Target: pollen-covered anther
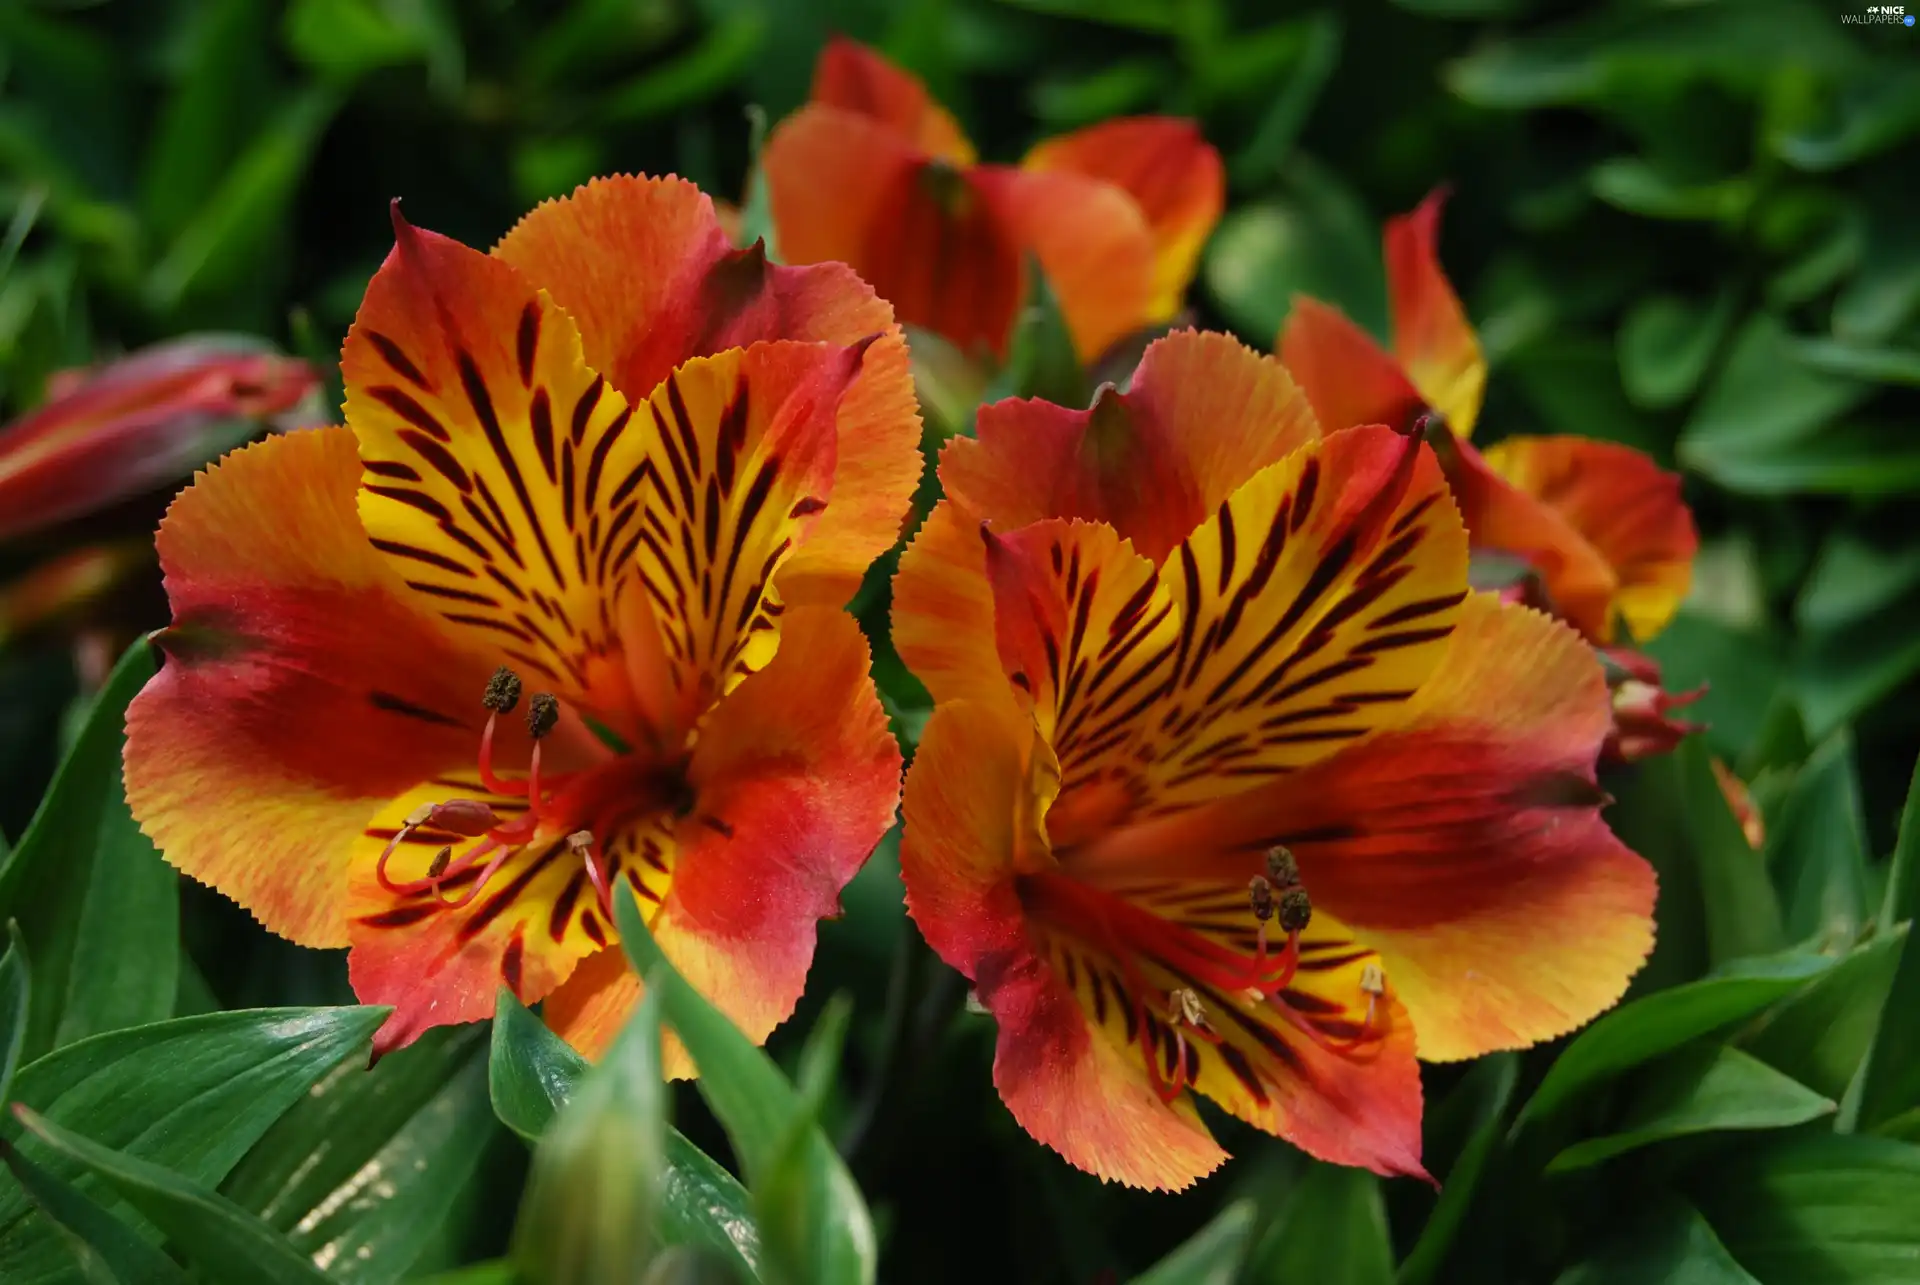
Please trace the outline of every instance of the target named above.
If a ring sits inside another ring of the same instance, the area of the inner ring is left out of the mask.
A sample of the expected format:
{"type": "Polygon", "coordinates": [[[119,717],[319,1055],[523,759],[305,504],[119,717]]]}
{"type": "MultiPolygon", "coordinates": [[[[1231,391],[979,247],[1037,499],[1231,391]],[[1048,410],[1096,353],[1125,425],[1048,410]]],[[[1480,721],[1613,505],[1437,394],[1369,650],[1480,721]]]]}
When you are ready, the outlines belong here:
{"type": "Polygon", "coordinates": [[[608,917],[612,917],[611,892],[605,874],[601,869],[594,851],[594,837],[591,831],[583,829],[569,833],[565,841],[569,850],[580,857],[602,910],[608,917]]]}
{"type": "Polygon", "coordinates": [[[544,692],[533,695],[530,699],[526,717],[530,735],[537,741],[549,734],[557,723],[559,716],[559,702],[553,694],[544,692]]]}
{"type": "Polygon", "coordinates": [[[1283,891],[1279,899],[1277,918],[1280,927],[1289,934],[1297,934],[1308,926],[1312,917],[1312,905],[1310,897],[1304,888],[1296,886],[1283,891]]]}
{"type": "Polygon", "coordinates": [[[1255,917],[1263,924],[1272,918],[1275,912],[1275,902],[1272,883],[1263,876],[1256,875],[1249,882],[1249,903],[1255,917]]]}
{"type": "Polygon", "coordinates": [[[446,871],[452,859],[452,845],[445,845],[439,849],[429,866],[427,874],[428,879],[440,879],[446,871]]]}
{"type": "Polygon", "coordinates": [[[509,713],[517,706],[522,692],[522,682],[518,675],[508,667],[502,666],[497,669],[488,681],[483,697],[483,706],[494,713],[509,713]]]}
{"type": "Polygon", "coordinates": [[[1285,889],[1297,886],[1301,882],[1298,864],[1289,848],[1276,845],[1267,852],[1267,877],[1276,888],[1285,889]]]}

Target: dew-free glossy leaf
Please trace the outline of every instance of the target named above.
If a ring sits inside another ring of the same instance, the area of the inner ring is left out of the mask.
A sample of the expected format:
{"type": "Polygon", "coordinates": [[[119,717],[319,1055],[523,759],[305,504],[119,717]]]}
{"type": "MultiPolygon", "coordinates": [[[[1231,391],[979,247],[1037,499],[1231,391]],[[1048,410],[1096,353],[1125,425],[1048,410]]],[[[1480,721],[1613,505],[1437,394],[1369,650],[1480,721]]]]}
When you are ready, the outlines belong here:
{"type": "Polygon", "coordinates": [[[82,729],[19,844],[0,868],[0,920],[19,919],[32,961],[35,999],[26,1031],[23,1057],[32,1058],[55,1046],[101,1031],[163,1018],[171,1012],[178,958],[177,879],[128,816],[121,783],[120,759],[125,708],[155,670],[153,653],[143,640],[129,649],[92,705],[82,729]]]}
{"type": "MultiPolygon", "coordinates": [[[[498,995],[489,1068],[492,1101],[500,1119],[523,1138],[536,1140],[590,1069],[589,1064],[504,988],[498,995]]],[[[751,1218],[749,1194],[730,1173],[669,1126],[666,1145],[667,1167],[658,1196],[658,1227],[663,1243],[697,1245],[724,1256],[750,1275],[759,1259],[759,1236],[751,1218]]]]}
{"type": "Polygon", "coordinates": [[[1768,822],[1767,859],[1784,908],[1788,939],[1824,945],[1849,943],[1868,915],[1865,834],[1851,735],[1844,730],[1820,746],[1799,773],[1784,804],[1768,822]]]}
{"type": "Polygon", "coordinates": [[[1845,1094],[1873,1040],[1899,959],[1904,932],[1893,932],[1875,938],[1849,953],[1818,979],[1780,1006],[1744,1046],[1756,1056],[1822,1093],[1839,1100],[1845,1094]]]}
{"type": "MultiPolygon", "coordinates": [[[[1503,1140],[1505,1112],[1518,1079],[1519,1059],[1511,1052],[1480,1059],[1445,1099],[1436,1105],[1425,1131],[1429,1139],[1452,1131],[1465,1135],[1457,1156],[1444,1172],[1436,1166],[1432,1169],[1441,1180],[1440,1194],[1413,1247],[1397,1270],[1396,1285],[1425,1285],[1436,1278],[1470,1208],[1482,1176],[1503,1140]]],[[[1432,1145],[1429,1141],[1427,1165],[1434,1166],[1432,1145]]]]}
{"type": "Polygon", "coordinates": [[[1617,1230],[1599,1252],[1559,1275],[1554,1285],[1760,1285],[1731,1256],[1696,1209],[1680,1199],[1661,1199],[1645,1216],[1617,1230]]]}
{"type": "Polygon", "coordinates": [[[1660,295],[1643,301],[1628,313],[1618,333],[1617,346],[1621,381],[1635,405],[1648,409],[1664,409],[1680,404],[1696,390],[1732,319],[1735,295],[1725,290],[1708,303],[1660,295]]]}
{"type": "Polygon", "coordinates": [[[1914,1285],[1920,1274],[1920,1147],[1875,1136],[1810,1134],[1772,1139],[1711,1168],[1693,1194],[1721,1241],[1745,1269],[1767,1285],[1914,1285]]]}
{"type": "Polygon", "coordinates": [[[10,1101],[13,1078],[19,1065],[30,1018],[31,990],[31,967],[18,923],[10,920],[7,924],[8,948],[0,958],[0,1107],[10,1101]]]}
{"type": "MultiPolygon", "coordinates": [[[[777,1163],[792,1120],[805,1107],[773,1062],[684,980],[655,945],[630,891],[623,888],[615,903],[623,948],[661,992],[662,1011],[700,1070],[699,1089],[725,1128],[752,1186],[777,1163]]],[[[813,1205],[822,1215],[793,1243],[774,1244],[762,1239],[763,1277],[776,1285],[871,1285],[876,1272],[877,1244],[867,1205],[847,1169],[817,1126],[812,1126],[804,1143],[809,1183],[818,1195],[813,1205]]]]}
{"type": "Polygon", "coordinates": [[[258,1141],[221,1186],[221,1193],[280,1232],[334,1280],[379,1285],[400,1279],[441,1227],[497,1126],[487,1100],[484,1032],[475,1027],[438,1028],[369,1069],[355,1060],[342,1063],[316,1085],[258,1141]]]}
{"type": "Polygon", "coordinates": [[[1746,961],[1716,975],[1641,997],[1604,1015],[1572,1041],[1554,1062],[1517,1119],[1515,1129],[1551,1119],[1578,1098],[1628,1070],[1663,1055],[1700,1036],[1746,1018],[1800,990],[1831,967],[1834,961],[1824,956],[1791,955],[1778,958],[1746,961]]]}
{"type": "MultiPolygon", "coordinates": [[[[163,1165],[191,1183],[218,1183],[276,1120],[343,1059],[366,1054],[372,1035],[387,1015],[383,1008],[253,1010],[189,1017],[94,1037],[63,1048],[22,1068],[15,1078],[14,1097],[57,1125],[73,1128],[129,1156],[163,1165]]],[[[0,1188],[0,1280],[21,1285],[55,1279],[47,1274],[63,1263],[65,1253],[53,1228],[34,1214],[21,1193],[0,1188]]],[[[59,1177],[77,1180],[81,1168],[26,1138],[20,1148],[59,1177]]],[[[0,1119],[0,1136],[17,1137],[20,1129],[11,1119],[0,1119]]],[[[99,1190],[92,1178],[77,1182],[83,1191],[99,1190]]]]}
{"type": "Polygon", "coordinates": [[[1394,1279],[1392,1253],[1379,1179],[1367,1171],[1315,1162],[1306,1170],[1261,1242],[1244,1278],[1251,1285],[1287,1285],[1309,1281],[1319,1285],[1389,1285],[1394,1279]]]}
{"type": "Polygon", "coordinates": [[[1558,1153],[1546,1168],[1550,1174],[1588,1168],[1630,1151],[1681,1136],[1717,1131],[1786,1128],[1834,1112],[1837,1104],[1740,1050],[1725,1045],[1683,1051],[1641,1076],[1615,1132],[1582,1141],[1558,1153]]]}
{"type": "Polygon", "coordinates": [[[187,1285],[187,1274],[155,1244],[79,1190],[27,1159],[9,1144],[0,1143],[0,1158],[39,1211],[59,1230],[81,1275],[89,1285],[187,1285]]]}
{"type": "Polygon", "coordinates": [[[15,1113],[43,1144],[96,1175],[144,1216],[156,1225],[190,1262],[213,1279],[256,1282],[260,1285],[321,1285],[329,1279],[271,1228],[223,1197],[164,1168],[112,1150],[22,1108],[15,1113]]]}

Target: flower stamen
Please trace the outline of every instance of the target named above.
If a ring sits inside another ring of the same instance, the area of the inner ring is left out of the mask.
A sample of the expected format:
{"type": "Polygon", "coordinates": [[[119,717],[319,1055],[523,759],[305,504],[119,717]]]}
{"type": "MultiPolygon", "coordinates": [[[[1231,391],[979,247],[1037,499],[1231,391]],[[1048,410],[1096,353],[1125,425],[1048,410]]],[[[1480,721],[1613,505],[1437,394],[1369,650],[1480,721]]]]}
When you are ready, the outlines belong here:
{"type": "Polygon", "coordinates": [[[481,703],[490,712],[482,734],[478,765],[482,785],[492,793],[507,795],[520,795],[527,788],[520,783],[503,781],[495,775],[492,766],[493,741],[499,716],[512,711],[518,704],[522,688],[521,680],[513,670],[502,665],[489,679],[481,703]]]}

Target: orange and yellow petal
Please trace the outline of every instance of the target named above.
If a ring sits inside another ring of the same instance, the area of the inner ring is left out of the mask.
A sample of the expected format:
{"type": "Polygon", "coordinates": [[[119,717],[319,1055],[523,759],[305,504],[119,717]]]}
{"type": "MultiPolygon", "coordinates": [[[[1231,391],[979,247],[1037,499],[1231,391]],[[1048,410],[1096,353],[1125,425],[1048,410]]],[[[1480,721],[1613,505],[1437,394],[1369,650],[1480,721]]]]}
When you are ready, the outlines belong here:
{"type": "Polygon", "coordinates": [[[334,427],[276,437],[230,455],[175,500],[156,537],[174,619],[156,638],[166,661],[129,709],[125,777],[132,812],[171,863],[248,907],[270,929],[309,947],[346,945],[349,842],[380,805],[424,777],[474,759],[484,715],[479,699],[491,667],[457,648],[416,602],[362,533],[354,506],[362,468],[351,432],[334,427]]]}
{"type": "Polygon", "coordinates": [[[1006,685],[995,643],[993,594],[985,572],[985,552],[979,519],[971,517],[950,498],[938,502],[902,554],[892,586],[891,639],[898,654],[939,703],[960,699],[1005,699],[1006,685]]]}
{"type": "Polygon", "coordinates": [[[1597,641],[1612,641],[1616,624],[1623,621],[1632,639],[1643,643],[1664,628],[1688,592],[1698,539],[1690,512],[1681,495],[1681,477],[1660,468],[1649,456],[1622,445],[1570,436],[1510,438],[1487,449],[1486,465],[1513,487],[1550,508],[1603,559],[1617,585],[1607,614],[1597,631],[1580,622],[1597,641]]]}
{"type": "Polygon", "coordinates": [[[598,179],[529,213],[492,252],[549,294],[578,323],[587,365],[605,375],[630,403],[645,399],[682,361],[760,342],[785,339],[849,346],[872,339],[858,377],[846,391],[837,414],[836,502],[815,524],[806,547],[782,570],[783,589],[790,599],[842,604],[855,590],[868,564],[894,541],[921,471],[920,424],[905,344],[891,307],[842,263],[775,266],[760,248],[732,249],[706,196],[683,179],[618,176],[598,179]]]}
{"type": "Polygon", "coordinates": [[[1385,977],[1411,1014],[1422,1059],[1455,1060],[1550,1039],[1576,1028],[1618,1000],[1652,946],[1655,881],[1651,868],[1616,839],[1601,817],[1594,762],[1611,723],[1604,676],[1587,645],[1573,631],[1537,613],[1481,594],[1470,599],[1456,626],[1448,660],[1418,695],[1404,721],[1288,778],[1165,822],[1159,832],[1133,836],[1138,848],[1190,851],[1193,874],[1241,875],[1250,857],[1277,843],[1291,847],[1315,906],[1337,916],[1381,956],[1385,977]]]}
{"type": "Polygon", "coordinates": [[[1279,357],[1306,395],[1324,431],[1332,431],[1364,424],[1383,424],[1397,428],[1409,427],[1426,408],[1426,401],[1395,360],[1338,309],[1304,296],[1296,296],[1280,337],[1279,357]]]}
{"type": "Polygon", "coordinates": [[[573,320],[511,266],[442,236],[410,227],[395,212],[396,247],[371,282],[342,354],[347,416],[366,466],[358,510],[366,532],[397,574],[470,646],[489,649],[523,671],[528,681],[590,708],[615,711],[620,697],[588,670],[593,661],[615,649],[599,615],[609,595],[599,567],[614,551],[607,533],[613,494],[638,475],[593,468],[619,442],[643,435],[633,407],[585,364],[573,320]]]}
{"type": "Polygon", "coordinates": [[[1033,947],[1013,879],[1026,844],[1020,818],[1031,787],[1026,749],[1032,743],[1011,703],[963,701],[938,706],[924,732],[907,782],[901,860],[909,911],[934,951],[969,978],[999,1025],[993,1080],[1021,1127],[1078,1166],[1104,1178],[1152,1189],[1181,1189],[1212,1171],[1226,1158],[1187,1100],[1171,1108],[1154,1094],[1140,1061],[1099,1034],[1072,993],[1033,947]]]}
{"type": "Polygon", "coordinates": [[[892,305],[900,322],[939,333],[962,348],[1003,353],[1023,291],[1022,242],[1009,210],[1018,203],[1000,197],[1004,185],[985,170],[959,167],[926,155],[875,120],[849,111],[817,104],[804,107],[774,129],[762,157],[778,244],[783,257],[794,263],[844,262],[892,305]]]}
{"type": "Polygon", "coordinates": [[[1125,393],[1103,389],[1090,409],[1069,409],[1038,400],[1007,400],[980,408],[976,438],[956,438],[947,445],[939,464],[946,493],[967,510],[1005,530],[1048,518],[1078,518],[1110,524],[1147,558],[1159,562],[1253,474],[1320,436],[1310,404],[1278,361],[1248,349],[1230,336],[1182,330],[1149,345],[1125,393]]]}
{"type": "Polygon", "coordinates": [[[1154,297],[1149,315],[1161,321],[1177,314],[1206,240],[1221,216],[1225,195],[1224,169],[1218,152],[1205,140],[1195,122],[1181,118],[1142,116],[1111,120],[1044,141],[1031,150],[1023,163],[1029,169],[1071,171],[1109,182],[1127,192],[1139,206],[1153,234],[1155,245],[1154,297]]]}
{"type": "Polygon", "coordinates": [[[1565,515],[1548,501],[1508,480],[1472,445],[1447,434],[1438,438],[1436,446],[1476,550],[1516,558],[1537,580],[1537,591],[1553,612],[1570,622],[1591,640],[1604,641],[1610,637],[1619,582],[1615,570],[1565,515]]]}
{"type": "Polygon", "coordinates": [[[1153,233],[1141,209],[1129,195],[1109,183],[1066,170],[1030,171],[987,165],[971,171],[971,179],[1021,251],[1032,254],[1056,300],[1081,362],[1092,363],[1120,341],[1160,319],[1155,307],[1156,252],[1153,233]]]}
{"type": "Polygon", "coordinates": [[[1486,364],[1476,336],[1462,306],[1439,263],[1437,247],[1440,216],[1447,192],[1437,189],[1410,214],[1388,221],[1383,237],[1396,357],[1429,406],[1439,412],[1462,439],[1470,436],[1480,410],[1486,379],[1486,364]]]}
{"type": "Polygon", "coordinates": [[[973,164],[976,154],[953,116],[931,99],[922,83],[871,48],[843,37],[834,37],[823,50],[816,65],[810,101],[864,115],[887,126],[927,154],[959,166],[973,164]]]}
{"type": "MultiPolygon", "coordinates": [[[[613,945],[586,957],[546,999],[541,1011],[546,1024],[584,1056],[595,1061],[607,1052],[643,994],[642,981],[630,966],[622,947],[613,945]]],[[[664,1032],[663,1060],[669,1064],[669,1074],[686,1072],[675,1062],[686,1055],[670,1037],[671,1032],[664,1032]]]]}
{"type": "Polygon", "coordinates": [[[1181,634],[1165,693],[1147,716],[1154,726],[1142,749],[1143,784],[1154,808],[1164,810],[1242,791],[1260,780],[1298,771],[1383,727],[1446,660],[1452,628],[1467,594],[1467,537],[1433,453],[1417,440],[1375,425],[1337,432],[1255,475],[1163,564],[1160,573],[1181,618],[1181,634]]]}

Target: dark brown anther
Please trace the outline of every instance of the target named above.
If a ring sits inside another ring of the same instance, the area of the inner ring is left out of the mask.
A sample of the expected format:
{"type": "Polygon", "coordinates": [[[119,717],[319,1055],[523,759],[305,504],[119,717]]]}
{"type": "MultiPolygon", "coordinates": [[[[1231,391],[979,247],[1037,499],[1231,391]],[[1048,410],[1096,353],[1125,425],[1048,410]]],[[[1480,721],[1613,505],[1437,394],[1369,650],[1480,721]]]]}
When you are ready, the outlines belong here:
{"type": "Polygon", "coordinates": [[[496,670],[487,683],[483,698],[483,707],[495,713],[510,713],[519,702],[522,689],[522,682],[518,675],[509,668],[502,666],[496,670]]]}
{"type": "Polygon", "coordinates": [[[440,848],[433,859],[428,869],[427,875],[428,879],[437,879],[445,872],[452,859],[452,847],[448,845],[440,848]]]}
{"type": "Polygon", "coordinates": [[[535,740],[543,739],[555,726],[559,717],[559,702],[553,694],[544,692],[534,694],[528,702],[527,723],[530,734],[535,740]]]}
{"type": "Polygon", "coordinates": [[[1272,884],[1265,877],[1257,875],[1251,879],[1249,886],[1249,898],[1252,911],[1256,918],[1263,923],[1271,919],[1275,911],[1275,904],[1272,884]]]}
{"type": "Polygon", "coordinates": [[[1279,900],[1277,920],[1282,930],[1290,934],[1304,930],[1310,922],[1312,914],[1311,900],[1305,889],[1295,886],[1284,891],[1279,900]]]}
{"type": "Polygon", "coordinates": [[[1267,876],[1274,886],[1283,889],[1297,886],[1300,882],[1299,869],[1291,851],[1283,846],[1275,846],[1267,853],[1267,876]]]}

